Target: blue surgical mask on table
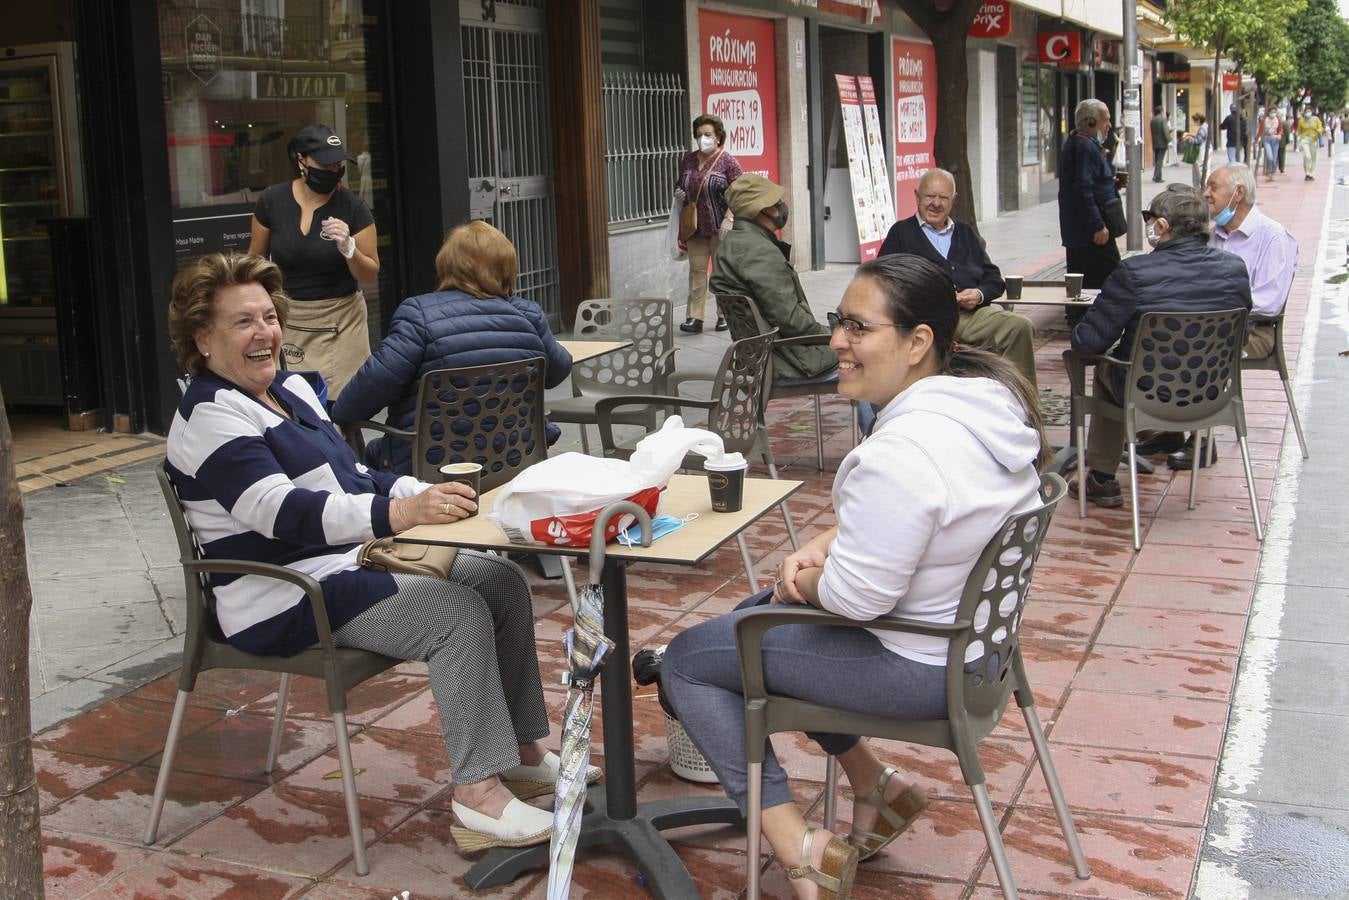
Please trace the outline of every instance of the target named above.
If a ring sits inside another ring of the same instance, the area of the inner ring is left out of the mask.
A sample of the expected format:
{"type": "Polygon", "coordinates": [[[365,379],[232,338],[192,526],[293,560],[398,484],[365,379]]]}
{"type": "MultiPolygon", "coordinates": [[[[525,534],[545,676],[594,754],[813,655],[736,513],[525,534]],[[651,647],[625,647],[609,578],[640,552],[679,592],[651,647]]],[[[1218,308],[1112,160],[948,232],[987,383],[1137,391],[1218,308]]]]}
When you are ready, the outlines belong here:
{"type": "MultiPolygon", "coordinates": [[[[652,520],[651,528],[652,542],[677,530],[698,517],[698,513],[692,513],[682,519],[669,515],[659,515],[652,520]]],[[[640,522],[635,522],[616,537],[621,545],[631,547],[641,545],[642,535],[642,530],[640,522]]]]}

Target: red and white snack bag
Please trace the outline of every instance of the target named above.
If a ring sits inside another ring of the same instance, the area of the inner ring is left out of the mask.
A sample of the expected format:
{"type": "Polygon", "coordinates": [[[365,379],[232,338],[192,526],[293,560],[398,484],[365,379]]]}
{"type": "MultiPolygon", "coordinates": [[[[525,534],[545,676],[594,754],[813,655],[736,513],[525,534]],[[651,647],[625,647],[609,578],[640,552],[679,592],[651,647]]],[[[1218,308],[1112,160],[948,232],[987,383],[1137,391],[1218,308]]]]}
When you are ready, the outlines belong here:
{"type": "MultiPolygon", "coordinates": [[[[563,546],[587,546],[595,522],[603,508],[618,501],[631,500],[655,517],[661,496],[672,474],[678,469],[689,451],[716,458],[723,454],[722,438],[706,429],[686,428],[679,416],[669,416],[661,428],[638,443],[630,460],[607,459],[571,452],[552,457],[521,472],[502,491],[488,517],[512,543],[563,546]]],[[[614,517],[606,526],[606,543],[632,524],[632,515],[614,517]]]]}

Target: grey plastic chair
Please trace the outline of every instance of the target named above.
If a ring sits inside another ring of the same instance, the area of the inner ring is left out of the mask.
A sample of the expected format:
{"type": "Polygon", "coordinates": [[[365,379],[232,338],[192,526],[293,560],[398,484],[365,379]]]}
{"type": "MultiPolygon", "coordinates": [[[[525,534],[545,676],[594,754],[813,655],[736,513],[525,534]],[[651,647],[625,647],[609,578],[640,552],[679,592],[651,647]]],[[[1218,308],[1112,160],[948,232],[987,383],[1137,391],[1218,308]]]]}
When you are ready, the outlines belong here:
{"type": "MultiPolygon", "coordinates": [[[[747,827],[749,899],[758,898],[763,763],[769,735],[789,730],[861,735],[946,749],[955,754],[974,799],[996,873],[1006,899],[1018,896],[978,755],[978,743],[997,726],[1012,694],[1020,708],[1079,879],[1091,876],[1041,725],[1019,647],[1019,630],[1035,563],[1056,506],[1066,492],[1066,483],[1057,474],[1042,475],[1040,507],[1009,517],[985,548],[966,581],[953,624],[937,624],[891,616],[861,622],[816,609],[769,607],[747,613],[735,623],[746,710],[746,739],[749,785],[747,827]],[[763,635],[773,627],[794,624],[821,624],[950,638],[947,657],[947,719],[906,722],[845,711],[770,693],[765,688],[762,653],[763,635]],[[974,648],[978,657],[966,663],[967,648],[974,648]]],[[[824,826],[833,831],[836,762],[831,756],[826,772],[824,826]]]]}
{"type": "Polygon", "coordinates": [[[1263,359],[1250,359],[1243,357],[1240,365],[1241,371],[1277,371],[1280,377],[1303,458],[1308,459],[1309,453],[1292,390],[1286,360],[1284,344],[1284,312],[1275,317],[1271,318],[1251,316],[1248,321],[1252,325],[1272,325],[1274,329],[1274,348],[1270,356],[1263,359]]]}
{"type": "MultiPolygon", "coordinates": [[[[580,428],[583,451],[590,453],[586,425],[597,424],[595,403],[598,398],[634,394],[664,394],[671,391],[666,379],[674,371],[674,347],[673,303],[665,299],[632,298],[628,299],[593,299],[582,302],[575,317],[574,336],[579,340],[630,340],[633,346],[573,365],[571,376],[574,397],[552,400],[548,404],[548,415],[555,422],[577,424],[580,428]]],[[[614,419],[620,423],[653,429],[658,425],[660,409],[628,410],[614,419]]]]}
{"type": "MultiPolygon", "coordinates": [[[[437,483],[441,481],[440,467],[453,462],[476,462],[483,466],[479,489],[484,493],[506,483],[524,469],[547,458],[544,393],[546,361],[542,357],[454,369],[434,370],[423,375],[419,388],[414,431],[404,431],[379,422],[360,421],[347,430],[354,436],[367,428],[412,443],[413,474],[422,481],[437,483]]],[[[569,559],[543,555],[539,559],[548,577],[562,576],[574,607],[577,595],[569,559]]]]}
{"type": "Polygon", "coordinates": [[[314,579],[283,566],[238,560],[203,559],[174,487],[162,465],[156,471],[177,539],[187,593],[187,623],[177,696],[161,760],[144,842],[148,846],[155,842],[188,699],[200,673],[214,668],[251,669],[281,673],[275,716],[264,772],[272,773],[278,757],[292,675],[305,675],[321,679],[325,684],[337,748],[356,873],[364,876],[368,871],[354,773],[346,723],[347,693],[359,684],[399,664],[401,660],[366,651],[334,646],[321,587],[314,579]],[[213,616],[214,597],[206,577],[210,574],[252,574],[288,582],[303,589],[311,605],[320,645],[290,657],[254,656],[225,643],[213,616]]]}
{"type": "Polygon", "coordinates": [[[521,470],[547,457],[544,411],[545,360],[540,356],[522,360],[426,372],[420,382],[417,401],[417,414],[413,430],[401,430],[376,421],[354,422],[349,430],[369,429],[412,444],[413,475],[431,484],[441,482],[440,467],[453,462],[476,462],[483,466],[481,485],[484,492],[510,481],[521,470]]]}
{"type": "MultiPolygon", "coordinates": [[[[777,329],[765,333],[734,341],[725,353],[708,401],[672,395],[641,395],[600,399],[596,409],[604,455],[627,459],[634,447],[617,443],[613,432],[614,410],[626,406],[644,406],[679,410],[683,408],[703,409],[707,412],[707,429],[721,436],[726,452],[741,452],[748,459],[759,457],[765,462],[773,479],[779,477],[762,419],[767,369],[777,329]]],[[[737,538],[747,577],[752,588],[757,589],[751,558],[742,532],[737,538]]],[[[786,501],[779,504],[793,548],[800,546],[786,501]]],[[[703,458],[692,453],[684,462],[685,467],[701,470],[703,458]]]]}
{"type": "MultiPolygon", "coordinates": [[[[770,359],[768,400],[809,396],[813,400],[818,471],[824,471],[824,442],[821,403],[821,396],[838,395],[837,373],[810,379],[783,378],[775,374],[770,359]]],[[[744,295],[718,294],[715,299],[727,320],[732,337],[737,339],[768,331],[769,327],[752,299],[744,295]]],[[[830,334],[820,334],[777,339],[774,349],[797,345],[829,345],[830,334]]]]}
{"type": "MultiPolygon", "coordinates": [[[[1070,420],[1076,434],[1078,485],[1085,483],[1086,413],[1123,422],[1128,454],[1133,543],[1135,551],[1142,550],[1136,472],[1137,431],[1147,428],[1169,431],[1194,431],[1194,460],[1201,460],[1205,431],[1210,442],[1214,425],[1230,425],[1235,429],[1243,462],[1257,539],[1264,540],[1246,436],[1247,432],[1241,390],[1240,355],[1245,336],[1246,309],[1193,313],[1152,312],[1142,316],[1129,363],[1106,356],[1089,357],[1068,349],[1062,354],[1070,382],[1070,420]],[[1122,370],[1125,382],[1122,406],[1086,392],[1085,366],[1089,362],[1122,370]]],[[[1188,508],[1194,510],[1201,465],[1192,466],[1188,508]]],[[[1086,517],[1086,491],[1079,490],[1079,515],[1086,517]]]]}

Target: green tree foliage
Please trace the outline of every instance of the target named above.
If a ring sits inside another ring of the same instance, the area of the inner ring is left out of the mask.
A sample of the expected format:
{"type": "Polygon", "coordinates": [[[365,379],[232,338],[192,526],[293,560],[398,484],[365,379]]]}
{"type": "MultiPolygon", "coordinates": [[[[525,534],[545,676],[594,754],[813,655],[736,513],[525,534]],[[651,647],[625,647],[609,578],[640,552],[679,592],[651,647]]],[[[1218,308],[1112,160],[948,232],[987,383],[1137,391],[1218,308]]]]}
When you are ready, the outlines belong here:
{"type": "Polygon", "coordinates": [[[1292,73],[1294,60],[1293,46],[1288,33],[1289,22],[1306,7],[1308,0],[1180,0],[1169,7],[1165,17],[1173,29],[1193,46],[1212,51],[1220,58],[1233,60],[1241,71],[1251,72],[1262,85],[1287,76],[1292,73]]]}
{"type": "Polygon", "coordinates": [[[1308,0],[1306,8],[1292,17],[1288,29],[1294,59],[1287,93],[1298,102],[1310,96],[1316,106],[1322,109],[1338,109],[1344,104],[1349,78],[1349,25],[1341,15],[1335,0],[1308,0]]]}

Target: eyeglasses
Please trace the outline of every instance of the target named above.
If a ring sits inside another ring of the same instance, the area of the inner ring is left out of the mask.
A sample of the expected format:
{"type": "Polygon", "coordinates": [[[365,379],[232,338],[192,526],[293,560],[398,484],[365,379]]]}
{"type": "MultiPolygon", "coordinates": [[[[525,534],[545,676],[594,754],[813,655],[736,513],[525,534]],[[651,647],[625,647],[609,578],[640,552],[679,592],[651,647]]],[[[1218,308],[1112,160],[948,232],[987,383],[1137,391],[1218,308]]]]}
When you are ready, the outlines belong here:
{"type": "Polygon", "coordinates": [[[828,312],[826,316],[827,322],[832,332],[842,328],[846,338],[851,343],[858,343],[862,338],[863,334],[880,328],[888,327],[903,328],[904,326],[893,323],[869,323],[851,317],[843,316],[836,312],[828,312]]]}

